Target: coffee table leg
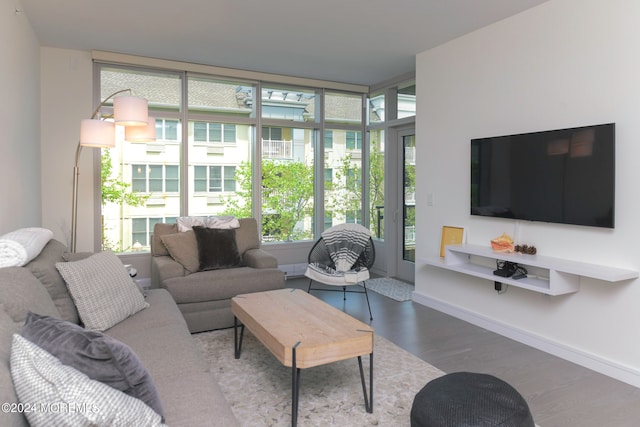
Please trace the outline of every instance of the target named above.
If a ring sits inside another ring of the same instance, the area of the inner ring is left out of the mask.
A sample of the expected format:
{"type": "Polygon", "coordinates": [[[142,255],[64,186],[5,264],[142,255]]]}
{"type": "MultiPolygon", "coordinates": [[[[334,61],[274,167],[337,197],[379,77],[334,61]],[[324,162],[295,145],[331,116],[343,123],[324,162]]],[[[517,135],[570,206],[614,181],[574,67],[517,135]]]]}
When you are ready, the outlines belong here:
{"type": "Polygon", "coordinates": [[[243,338],[244,332],[244,324],[242,324],[238,325],[238,320],[236,316],[234,316],[234,353],[235,359],[238,359],[240,356],[243,338]],[[238,340],[238,326],[240,326],[241,331],[240,332],[240,336],[238,340]]]}
{"type": "Polygon", "coordinates": [[[296,359],[296,350],[300,342],[297,342],[292,349],[292,424],[291,422],[292,427],[296,427],[297,425],[298,406],[299,400],[300,369],[297,368],[296,359]]]}
{"type": "Polygon", "coordinates": [[[370,354],[369,385],[369,395],[367,395],[367,391],[362,362],[361,356],[358,356],[358,361],[361,379],[364,397],[365,403],[365,408],[368,413],[373,413],[373,353],[370,354]]]}

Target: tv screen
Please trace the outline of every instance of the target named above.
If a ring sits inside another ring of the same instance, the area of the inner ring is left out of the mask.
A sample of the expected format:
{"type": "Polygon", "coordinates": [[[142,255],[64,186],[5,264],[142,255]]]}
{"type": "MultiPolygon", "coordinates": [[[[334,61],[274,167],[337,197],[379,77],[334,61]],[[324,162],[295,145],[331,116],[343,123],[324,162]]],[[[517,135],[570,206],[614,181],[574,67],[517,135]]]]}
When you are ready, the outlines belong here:
{"type": "Polygon", "coordinates": [[[475,215],[588,226],[614,228],[615,158],[615,123],[607,124],[471,140],[471,214],[475,215]]]}

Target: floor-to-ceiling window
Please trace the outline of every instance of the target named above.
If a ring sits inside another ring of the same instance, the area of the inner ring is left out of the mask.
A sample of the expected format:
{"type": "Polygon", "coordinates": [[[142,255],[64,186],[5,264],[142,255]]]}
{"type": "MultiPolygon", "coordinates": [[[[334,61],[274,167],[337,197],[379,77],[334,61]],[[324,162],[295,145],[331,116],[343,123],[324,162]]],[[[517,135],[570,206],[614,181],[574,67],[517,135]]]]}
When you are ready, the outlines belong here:
{"type": "Polygon", "coordinates": [[[343,223],[356,223],[363,224],[363,199],[364,195],[363,180],[363,133],[362,129],[363,117],[363,104],[361,95],[325,92],[325,102],[324,159],[325,176],[324,185],[324,200],[325,214],[324,229],[343,223]]]}
{"type": "Polygon", "coordinates": [[[148,250],[154,224],[158,222],[172,222],[181,214],[182,195],[181,189],[182,111],[182,97],[183,77],[181,73],[103,66],[98,69],[99,92],[102,100],[118,90],[131,89],[134,95],[146,98],[149,103],[149,114],[156,119],[156,142],[126,142],[123,129],[118,128],[116,147],[102,150],[101,222],[102,230],[102,247],[120,252],[148,250]]]}
{"type": "Polygon", "coordinates": [[[150,237],[155,223],[175,221],[178,216],[193,215],[199,216],[220,215],[253,216],[259,218],[263,242],[291,242],[314,239],[325,228],[343,222],[368,223],[368,213],[362,205],[365,166],[362,161],[365,152],[363,106],[364,94],[247,80],[176,71],[169,71],[96,63],[96,75],[101,99],[118,90],[130,88],[134,94],[148,99],[150,116],[156,119],[156,142],[129,142],[120,134],[115,148],[102,150],[102,245],[119,252],[149,250],[150,237]]]}
{"type": "Polygon", "coordinates": [[[321,117],[318,108],[320,93],[314,89],[277,85],[264,84],[261,88],[260,125],[261,178],[259,187],[261,191],[260,197],[263,241],[287,242],[312,239],[314,235],[313,227],[314,207],[316,141],[321,117]]]}
{"type": "Polygon", "coordinates": [[[206,76],[187,74],[186,98],[188,103],[187,117],[188,125],[186,139],[188,143],[186,155],[187,173],[186,184],[187,206],[183,207],[182,215],[204,216],[234,214],[240,217],[252,216],[252,156],[256,125],[254,100],[257,87],[256,83],[228,80],[206,76]]]}

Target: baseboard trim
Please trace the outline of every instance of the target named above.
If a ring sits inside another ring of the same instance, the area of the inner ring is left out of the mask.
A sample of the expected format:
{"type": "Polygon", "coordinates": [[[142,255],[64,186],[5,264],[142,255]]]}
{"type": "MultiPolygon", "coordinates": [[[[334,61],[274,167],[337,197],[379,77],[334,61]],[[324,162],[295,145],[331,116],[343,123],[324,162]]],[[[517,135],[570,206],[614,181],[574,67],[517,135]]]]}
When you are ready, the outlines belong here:
{"type": "Polygon", "coordinates": [[[468,322],[475,325],[569,361],[636,387],[640,387],[640,371],[635,369],[564,344],[512,326],[437,299],[418,292],[413,292],[413,301],[420,304],[468,322]]]}

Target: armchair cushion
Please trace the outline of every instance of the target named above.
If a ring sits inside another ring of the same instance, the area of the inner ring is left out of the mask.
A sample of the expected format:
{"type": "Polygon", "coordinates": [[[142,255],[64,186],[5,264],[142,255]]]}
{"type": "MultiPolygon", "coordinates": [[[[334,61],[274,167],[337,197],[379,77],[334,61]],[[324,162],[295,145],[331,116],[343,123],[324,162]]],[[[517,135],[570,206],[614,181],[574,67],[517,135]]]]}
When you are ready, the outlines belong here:
{"type": "Polygon", "coordinates": [[[236,241],[236,234],[234,229],[221,229],[209,228],[202,226],[193,226],[197,242],[197,247],[199,254],[199,267],[200,271],[239,267],[242,266],[242,258],[238,251],[238,247],[236,241]]]}
{"type": "Polygon", "coordinates": [[[262,249],[248,249],[242,256],[243,262],[246,266],[259,269],[270,268],[278,268],[278,263],[277,258],[268,252],[262,249]]]}
{"type": "Polygon", "coordinates": [[[180,232],[161,236],[161,241],[167,249],[171,257],[178,262],[190,273],[194,273],[199,271],[200,262],[196,237],[194,231],[190,230],[191,231],[180,232]]]}
{"type": "Polygon", "coordinates": [[[151,252],[153,256],[170,256],[166,246],[162,242],[161,238],[165,235],[178,233],[178,227],[176,223],[155,223],[153,233],[151,237],[151,252]]]}

